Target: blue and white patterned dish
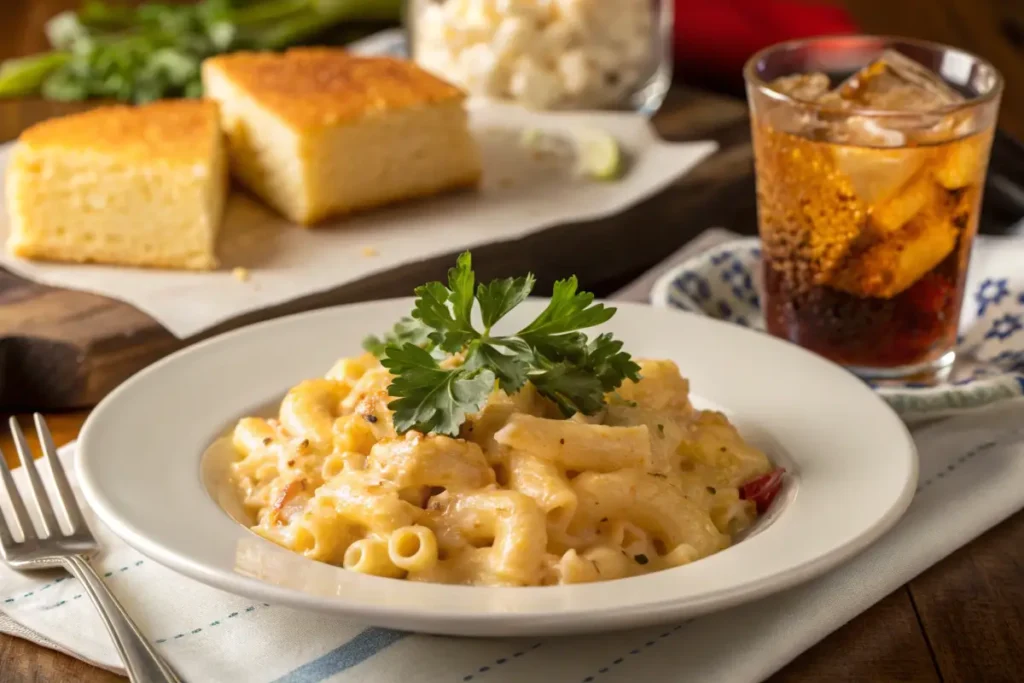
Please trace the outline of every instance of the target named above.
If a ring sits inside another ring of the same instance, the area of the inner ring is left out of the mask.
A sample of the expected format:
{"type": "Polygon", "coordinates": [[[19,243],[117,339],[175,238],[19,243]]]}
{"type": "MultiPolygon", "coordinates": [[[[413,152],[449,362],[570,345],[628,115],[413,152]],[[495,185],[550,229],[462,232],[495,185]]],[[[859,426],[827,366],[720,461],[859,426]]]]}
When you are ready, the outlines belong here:
{"type": "MultiPolygon", "coordinates": [[[[973,258],[961,320],[957,357],[949,382],[936,386],[910,384],[877,386],[876,390],[904,419],[913,420],[944,416],[982,408],[1011,399],[1024,397],[1024,241],[999,238],[979,238],[973,258]]],[[[697,312],[758,330],[765,329],[759,299],[760,246],[757,238],[746,238],[721,244],[671,269],[660,278],[651,293],[652,305],[697,312]]]]}

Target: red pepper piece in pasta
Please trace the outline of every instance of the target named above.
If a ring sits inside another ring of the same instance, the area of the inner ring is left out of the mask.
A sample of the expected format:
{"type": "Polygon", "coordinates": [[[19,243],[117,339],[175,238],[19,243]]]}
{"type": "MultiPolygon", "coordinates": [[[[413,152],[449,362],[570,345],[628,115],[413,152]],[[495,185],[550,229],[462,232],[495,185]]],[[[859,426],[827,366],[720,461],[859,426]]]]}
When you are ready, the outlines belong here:
{"type": "Polygon", "coordinates": [[[763,514],[768,509],[780,490],[785,472],[785,468],[778,468],[769,473],[758,477],[747,482],[740,487],[739,494],[741,499],[753,501],[759,514],[763,514]]]}

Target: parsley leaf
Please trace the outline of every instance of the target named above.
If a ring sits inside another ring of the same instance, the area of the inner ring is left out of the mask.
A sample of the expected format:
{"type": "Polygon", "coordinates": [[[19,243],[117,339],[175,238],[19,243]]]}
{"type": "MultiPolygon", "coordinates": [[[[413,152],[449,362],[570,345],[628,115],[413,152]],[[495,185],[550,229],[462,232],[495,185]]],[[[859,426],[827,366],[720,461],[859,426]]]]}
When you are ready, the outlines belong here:
{"type": "Polygon", "coordinates": [[[471,268],[471,255],[467,252],[459,257],[456,267],[448,270],[448,287],[440,282],[430,282],[415,289],[416,299],[412,316],[433,329],[429,338],[442,349],[449,352],[457,352],[479,335],[473,327],[471,317],[475,276],[471,268]]]}
{"type": "Polygon", "coordinates": [[[515,334],[504,336],[492,334],[493,327],[531,294],[536,281],[532,274],[477,285],[470,255],[467,251],[448,272],[447,283],[431,282],[417,288],[412,318],[403,318],[385,338],[369,337],[363,343],[395,377],[389,389],[398,432],[413,430],[456,435],[467,413],[479,410],[496,386],[512,395],[530,381],[542,395],[553,401],[567,418],[578,412],[593,416],[605,406],[605,395],[615,390],[625,378],[639,380],[639,367],[622,348],[622,343],[606,333],[589,340],[580,330],[604,323],[612,317],[616,310],[594,302],[593,294],[579,291],[575,276],[555,283],[551,302],[535,320],[515,334]],[[438,362],[446,354],[461,354],[461,365],[443,369],[438,362]],[[473,304],[479,304],[482,332],[473,323],[473,304]]]}
{"type": "Polygon", "coordinates": [[[481,308],[483,325],[489,332],[495,323],[526,299],[532,291],[535,284],[535,277],[530,273],[524,277],[500,279],[493,281],[486,285],[480,284],[477,290],[477,298],[481,308]]]}
{"type": "Polygon", "coordinates": [[[407,316],[402,318],[383,338],[372,335],[365,338],[362,344],[363,348],[378,357],[383,355],[386,345],[390,343],[401,345],[409,343],[426,348],[432,346],[429,337],[431,329],[418,320],[407,316]]]}
{"type": "Polygon", "coordinates": [[[602,304],[593,304],[594,295],[587,292],[577,292],[578,284],[576,276],[555,282],[552,297],[548,306],[531,324],[519,331],[517,335],[531,345],[547,337],[599,325],[609,320],[615,313],[615,308],[607,308],[602,304]]]}
{"type": "Polygon", "coordinates": [[[585,368],[566,362],[560,362],[540,372],[530,375],[530,380],[541,394],[555,402],[567,418],[578,412],[588,415],[592,415],[600,411],[605,406],[604,393],[600,380],[585,368]]]}
{"type": "Polygon", "coordinates": [[[471,368],[465,366],[447,370],[440,367],[436,359],[427,351],[413,344],[389,344],[381,363],[395,376],[388,391],[394,399],[389,406],[394,412],[394,424],[397,431],[403,433],[412,430],[457,436],[466,414],[479,411],[494,387],[495,375],[485,367],[471,368]]]}
{"type": "Polygon", "coordinates": [[[458,257],[456,267],[448,271],[448,287],[449,291],[448,298],[456,319],[472,332],[471,316],[474,300],[474,294],[475,274],[472,269],[471,253],[465,252],[458,257]]]}
{"type": "Polygon", "coordinates": [[[584,366],[596,376],[605,392],[613,391],[619,386],[624,378],[628,378],[634,381],[640,381],[639,365],[632,361],[631,356],[622,350],[623,343],[613,338],[611,334],[604,333],[598,336],[587,345],[587,354],[584,366]]]}
{"type": "Polygon", "coordinates": [[[528,361],[522,357],[502,352],[498,347],[488,344],[479,344],[471,347],[470,353],[467,357],[465,365],[469,368],[484,367],[493,371],[499,383],[500,388],[510,394],[517,392],[525,384],[530,367],[528,361]]]}

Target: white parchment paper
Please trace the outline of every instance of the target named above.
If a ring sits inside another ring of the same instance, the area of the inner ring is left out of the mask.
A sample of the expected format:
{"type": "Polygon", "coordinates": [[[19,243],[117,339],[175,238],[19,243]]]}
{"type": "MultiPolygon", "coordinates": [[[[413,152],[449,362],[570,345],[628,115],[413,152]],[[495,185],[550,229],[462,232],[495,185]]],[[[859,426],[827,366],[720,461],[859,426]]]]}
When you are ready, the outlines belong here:
{"type": "MultiPolygon", "coordinates": [[[[122,300],[147,313],[180,339],[191,336],[232,317],[338,287],[376,273],[465,248],[511,240],[558,224],[604,217],[623,210],[661,190],[697,165],[718,147],[713,141],[673,144],[660,140],[645,117],[626,113],[535,113],[511,105],[481,104],[471,108],[472,126],[484,154],[484,180],[480,190],[431,198],[330,221],[309,230],[290,223],[246,193],[235,191],[230,199],[218,248],[222,269],[206,273],[36,262],[0,255],[0,265],[28,279],[45,284],[91,292],[122,300]],[[614,135],[628,155],[628,172],[619,181],[603,182],[581,178],[574,172],[572,155],[541,153],[520,143],[521,131],[536,129],[559,137],[579,129],[597,127],[614,135]],[[231,274],[234,267],[247,268],[250,278],[243,282],[231,274]]],[[[6,169],[10,147],[0,147],[0,175],[6,169]]],[[[6,239],[8,220],[5,212],[0,219],[0,239],[6,239]]]]}

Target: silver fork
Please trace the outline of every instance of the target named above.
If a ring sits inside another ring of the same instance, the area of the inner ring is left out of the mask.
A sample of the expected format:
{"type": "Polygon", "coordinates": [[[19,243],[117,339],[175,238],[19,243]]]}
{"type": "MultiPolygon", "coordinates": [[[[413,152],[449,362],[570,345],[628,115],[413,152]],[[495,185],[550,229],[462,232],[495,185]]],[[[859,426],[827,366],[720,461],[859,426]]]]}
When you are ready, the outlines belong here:
{"type": "Polygon", "coordinates": [[[142,683],[181,683],[171,669],[156,653],[87,561],[86,556],[98,549],[98,545],[88,528],[58,458],[49,429],[40,414],[34,414],[35,426],[57,490],[58,502],[63,508],[72,531],[66,535],[60,526],[24,436],[16,419],[10,418],[9,424],[21,462],[28,478],[41,519],[40,534],[36,531],[23,499],[16,486],[4,456],[0,452],[0,475],[23,539],[16,542],[6,519],[0,514],[0,554],[13,569],[28,571],[62,567],[80,581],[86,593],[98,610],[126,668],[131,681],[142,683]]]}

